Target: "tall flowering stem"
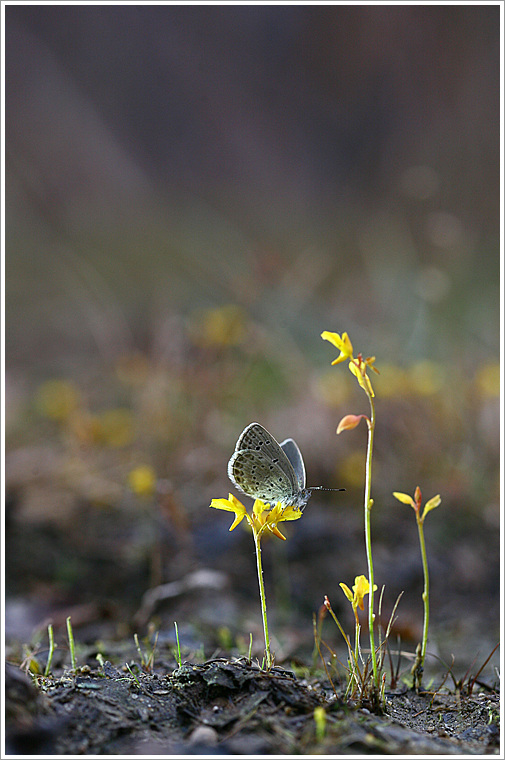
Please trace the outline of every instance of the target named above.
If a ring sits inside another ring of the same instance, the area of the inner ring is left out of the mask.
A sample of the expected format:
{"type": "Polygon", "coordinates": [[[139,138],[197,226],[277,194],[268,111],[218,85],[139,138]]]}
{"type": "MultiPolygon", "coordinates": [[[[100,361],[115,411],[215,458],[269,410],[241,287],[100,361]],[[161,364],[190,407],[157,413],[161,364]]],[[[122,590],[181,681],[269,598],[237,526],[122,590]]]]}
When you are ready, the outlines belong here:
{"type": "MultiPolygon", "coordinates": [[[[421,650],[421,667],[423,667],[426,654],[428,636],[429,620],[429,574],[424,533],[424,520],[421,519],[418,513],[416,513],[416,518],[418,530],[422,560],[424,580],[424,587],[422,596],[424,609],[424,613],[423,634],[421,650]]],[[[419,686],[421,683],[421,677],[419,677],[419,686]]]]}
{"type": "Polygon", "coordinates": [[[367,395],[370,406],[370,419],[365,415],[346,415],[340,422],[337,429],[337,434],[352,429],[358,425],[361,419],[365,419],[368,431],[368,438],[366,460],[364,505],[365,546],[368,566],[368,576],[370,585],[368,610],[370,645],[374,684],[378,691],[380,687],[380,677],[375,646],[374,629],[374,593],[375,585],[372,552],[371,529],[371,512],[373,504],[371,493],[372,464],[375,423],[374,393],[367,370],[379,371],[373,366],[376,357],[363,358],[361,354],[354,357],[352,344],[347,333],[341,334],[325,331],[320,335],[324,340],[328,340],[340,351],[340,355],[331,363],[334,365],[344,361],[349,361],[349,369],[367,395]]]}
{"type": "Polygon", "coordinates": [[[272,534],[282,540],[287,540],[277,527],[279,522],[299,519],[303,515],[302,511],[292,506],[284,506],[280,501],[273,507],[258,499],[254,502],[252,513],[248,513],[244,505],[230,493],[228,499],[213,499],[210,506],[214,508],[234,513],[235,517],[229,530],[233,530],[245,518],[252,532],[255,547],[261,609],[265,644],[265,663],[267,670],[270,670],[274,662],[274,658],[271,651],[267,615],[266,597],[263,576],[261,549],[261,539],[264,534],[272,534]]]}
{"type": "Polygon", "coordinates": [[[368,568],[368,575],[370,587],[368,604],[369,628],[370,644],[374,682],[377,688],[379,688],[379,677],[375,647],[374,630],[374,591],[377,587],[374,584],[374,573],[372,553],[371,524],[371,512],[373,504],[371,493],[372,460],[375,426],[375,407],[372,396],[367,392],[370,404],[371,412],[370,418],[367,422],[368,436],[365,477],[364,513],[365,529],[365,544],[368,568]]]}
{"type": "Polygon", "coordinates": [[[424,663],[427,647],[429,620],[429,574],[425,540],[424,533],[424,521],[427,514],[432,510],[439,506],[441,502],[441,498],[439,494],[433,497],[426,502],[424,509],[421,514],[422,498],[421,489],[417,486],[414,493],[414,498],[407,494],[399,492],[393,492],[393,495],[401,502],[410,506],[414,509],[418,531],[422,562],[424,581],[424,587],[422,596],[424,609],[424,614],[423,635],[421,644],[418,648],[417,655],[412,671],[414,678],[414,686],[421,687],[424,663]]]}

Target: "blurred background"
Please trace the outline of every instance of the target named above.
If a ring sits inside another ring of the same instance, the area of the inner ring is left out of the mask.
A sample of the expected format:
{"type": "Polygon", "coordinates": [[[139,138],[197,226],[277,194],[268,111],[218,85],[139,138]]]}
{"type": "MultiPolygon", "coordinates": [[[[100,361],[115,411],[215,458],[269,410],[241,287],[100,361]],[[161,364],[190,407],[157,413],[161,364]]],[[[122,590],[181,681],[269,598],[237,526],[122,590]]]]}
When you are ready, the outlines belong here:
{"type": "MultiPolygon", "coordinates": [[[[314,493],[302,519],[286,526],[287,542],[272,540],[264,548],[269,612],[279,660],[312,651],[312,616],[327,593],[338,613],[352,627],[351,611],[338,585],[366,572],[362,512],[366,427],[335,437],[336,424],[347,413],[367,413],[366,398],[344,365],[329,366],[338,352],[319,337],[323,330],[349,333],[356,352],[376,356],[377,428],[373,479],[375,579],[384,590],[385,618],[402,590],[397,629],[412,652],[422,629],[422,576],[414,512],[393,499],[391,491],[441,493],[442,505],[427,517],[426,534],[432,578],[431,651],[445,658],[487,657],[499,634],[499,287],[500,265],[499,6],[6,6],[6,547],[7,637],[12,642],[28,642],[51,618],[57,627],[71,613],[79,641],[126,636],[155,627],[170,640],[177,619],[184,644],[211,655],[220,648],[237,651],[252,631],[257,651],[262,647],[252,539],[242,527],[229,534],[230,516],[208,508],[211,499],[228,495],[227,463],[241,430],[252,421],[262,422],[278,440],[293,436],[304,454],[309,484],[346,488],[346,493],[314,493]]],[[[327,639],[339,646],[337,631],[328,627],[327,639]]]]}

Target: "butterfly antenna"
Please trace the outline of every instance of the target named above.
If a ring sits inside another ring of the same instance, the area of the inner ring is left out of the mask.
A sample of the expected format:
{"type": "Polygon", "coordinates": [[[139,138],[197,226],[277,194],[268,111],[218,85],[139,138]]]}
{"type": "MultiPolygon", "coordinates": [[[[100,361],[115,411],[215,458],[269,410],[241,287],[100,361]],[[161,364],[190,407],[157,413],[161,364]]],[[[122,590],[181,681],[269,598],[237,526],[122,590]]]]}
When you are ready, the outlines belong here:
{"type": "Polygon", "coordinates": [[[328,488],[321,486],[317,486],[319,487],[314,487],[307,489],[311,491],[313,490],[317,490],[336,491],[346,491],[346,489],[344,488],[328,488]]]}

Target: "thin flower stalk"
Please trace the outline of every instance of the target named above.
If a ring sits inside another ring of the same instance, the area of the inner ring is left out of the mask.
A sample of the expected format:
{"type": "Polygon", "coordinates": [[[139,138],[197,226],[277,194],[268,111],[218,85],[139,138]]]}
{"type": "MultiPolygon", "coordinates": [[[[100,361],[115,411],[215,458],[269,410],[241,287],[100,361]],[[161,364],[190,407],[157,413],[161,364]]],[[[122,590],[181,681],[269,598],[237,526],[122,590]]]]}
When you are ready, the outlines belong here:
{"type": "Polygon", "coordinates": [[[421,687],[424,664],[427,648],[430,609],[429,604],[429,573],[424,531],[424,520],[429,512],[439,506],[441,502],[441,498],[438,494],[427,501],[421,514],[422,498],[421,490],[418,485],[415,490],[414,498],[407,494],[399,492],[393,492],[393,495],[401,502],[410,506],[414,509],[418,531],[423,570],[424,584],[422,597],[424,610],[423,632],[422,641],[418,650],[413,669],[414,684],[417,688],[421,687]]]}
{"type": "Polygon", "coordinates": [[[371,415],[367,425],[368,431],[368,437],[366,461],[365,476],[365,494],[364,498],[365,514],[365,543],[370,587],[368,609],[369,632],[373,674],[376,687],[379,688],[379,677],[375,647],[374,630],[374,588],[376,588],[374,581],[374,573],[372,551],[371,524],[371,512],[373,504],[371,493],[372,462],[375,425],[375,408],[372,395],[366,391],[370,403],[371,411],[371,415]]]}
{"type": "Polygon", "coordinates": [[[271,650],[267,614],[266,598],[263,576],[261,548],[261,538],[265,533],[274,535],[281,540],[287,540],[277,527],[279,522],[299,519],[304,512],[293,506],[285,506],[280,502],[273,506],[266,504],[262,500],[256,499],[253,506],[252,513],[248,513],[245,506],[230,493],[228,499],[213,499],[209,506],[234,513],[235,517],[229,530],[234,530],[245,518],[252,532],[256,554],[256,560],[260,599],[265,645],[265,664],[268,671],[272,667],[274,660],[271,650]]]}
{"type": "Polygon", "coordinates": [[[256,556],[261,610],[264,634],[265,648],[265,660],[266,668],[270,670],[273,663],[270,645],[267,614],[266,595],[264,585],[262,564],[261,545],[260,537],[257,533],[253,531],[253,537],[255,545],[256,556]]]}

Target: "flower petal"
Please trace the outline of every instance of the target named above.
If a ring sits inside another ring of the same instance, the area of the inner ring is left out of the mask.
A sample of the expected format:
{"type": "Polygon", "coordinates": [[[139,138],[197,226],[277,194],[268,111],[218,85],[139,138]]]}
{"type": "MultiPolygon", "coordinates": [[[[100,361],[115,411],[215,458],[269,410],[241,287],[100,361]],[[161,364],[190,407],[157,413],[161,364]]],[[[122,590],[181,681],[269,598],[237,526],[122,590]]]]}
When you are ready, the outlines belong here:
{"type": "Polygon", "coordinates": [[[287,539],[286,538],[280,531],[277,527],[276,525],[267,525],[267,529],[271,532],[277,537],[284,541],[287,539]]]}
{"type": "Polygon", "coordinates": [[[349,588],[345,583],[341,583],[339,584],[348,600],[353,604],[354,600],[353,594],[349,588]]]}
{"type": "Polygon", "coordinates": [[[348,359],[352,359],[353,353],[353,348],[347,333],[345,331],[341,336],[337,333],[325,331],[321,335],[322,338],[330,342],[341,352],[338,358],[332,362],[332,366],[348,359]]]}
{"type": "Polygon", "coordinates": [[[349,369],[353,375],[357,378],[359,385],[364,389],[366,393],[372,397],[375,396],[370,380],[365,370],[363,374],[355,360],[349,362],[349,369]]]}
{"type": "Polygon", "coordinates": [[[241,513],[245,514],[246,510],[245,506],[234,496],[231,494],[229,494],[229,499],[219,498],[221,499],[213,499],[211,502],[210,507],[227,511],[231,511],[237,513],[237,514],[241,513]]]}
{"type": "Polygon", "coordinates": [[[336,432],[337,435],[344,431],[356,428],[361,420],[366,415],[360,415],[348,414],[341,419],[338,425],[336,432]]]}
{"type": "Polygon", "coordinates": [[[245,506],[233,495],[229,493],[229,499],[213,499],[210,505],[213,508],[234,512],[236,516],[229,530],[233,530],[242,520],[247,514],[245,506]]]}
{"type": "Polygon", "coordinates": [[[414,501],[410,495],[400,492],[393,492],[393,496],[401,502],[412,507],[412,508],[416,509],[416,506],[414,501]]]}
{"type": "Polygon", "coordinates": [[[424,518],[428,512],[434,509],[439,506],[441,502],[441,498],[440,495],[435,495],[437,496],[432,497],[426,504],[423,511],[422,519],[424,520],[424,518]]]}

